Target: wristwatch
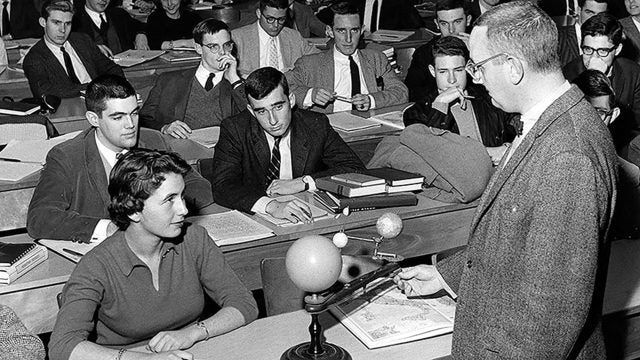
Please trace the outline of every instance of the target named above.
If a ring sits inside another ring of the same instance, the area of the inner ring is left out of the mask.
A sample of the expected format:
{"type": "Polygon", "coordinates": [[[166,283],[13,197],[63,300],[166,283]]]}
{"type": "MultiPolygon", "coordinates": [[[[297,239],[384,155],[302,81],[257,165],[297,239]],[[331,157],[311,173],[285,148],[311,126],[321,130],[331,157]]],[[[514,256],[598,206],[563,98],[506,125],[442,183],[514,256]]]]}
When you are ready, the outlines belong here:
{"type": "Polygon", "coordinates": [[[305,186],[304,191],[308,191],[310,187],[310,184],[312,180],[311,176],[307,175],[306,175],[302,177],[302,181],[304,182],[305,186]]]}

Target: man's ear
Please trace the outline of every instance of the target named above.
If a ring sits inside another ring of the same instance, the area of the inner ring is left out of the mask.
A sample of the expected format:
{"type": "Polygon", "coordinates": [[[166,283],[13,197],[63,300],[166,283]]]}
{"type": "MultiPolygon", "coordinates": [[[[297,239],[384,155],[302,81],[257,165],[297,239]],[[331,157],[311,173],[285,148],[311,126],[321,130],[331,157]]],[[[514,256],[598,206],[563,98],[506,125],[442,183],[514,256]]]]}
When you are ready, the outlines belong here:
{"type": "Polygon", "coordinates": [[[45,19],[42,17],[40,17],[39,20],[39,25],[44,28],[45,28],[46,24],[46,19],[45,19]]]}
{"type": "Polygon", "coordinates": [[[140,212],[136,212],[134,213],[128,216],[128,217],[132,222],[139,223],[141,219],[141,214],[140,212]]]}
{"type": "Polygon", "coordinates": [[[619,44],[616,48],[614,52],[614,56],[616,57],[621,53],[623,46],[622,42],[621,44],[619,44]]]}
{"type": "Polygon", "coordinates": [[[609,125],[611,124],[620,116],[621,112],[620,108],[618,107],[614,107],[616,108],[612,109],[612,114],[610,117],[610,119],[607,125],[609,125]]]}
{"type": "Polygon", "coordinates": [[[331,26],[327,25],[326,24],[325,31],[326,36],[333,39],[334,38],[334,34],[331,26]]]}
{"type": "Polygon", "coordinates": [[[434,66],[430,64],[429,66],[428,64],[428,67],[429,71],[434,78],[435,78],[435,70],[434,66]]]}
{"type": "Polygon", "coordinates": [[[256,15],[258,19],[259,20],[261,16],[261,12],[259,6],[256,10],[256,15]]]}
{"type": "Polygon", "coordinates": [[[99,119],[100,117],[95,112],[91,111],[87,111],[85,115],[88,121],[92,127],[99,127],[99,119]]]}
{"type": "Polygon", "coordinates": [[[508,65],[509,77],[512,83],[512,84],[516,85],[520,83],[524,76],[524,66],[520,60],[514,57],[508,57],[507,59],[508,65]]]}
{"type": "MultiPolygon", "coordinates": [[[[471,25],[472,17],[471,15],[466,15],[466,24],[467,28],[471,25]]],[[[466,33],[468,29],[465,29],[465,31],[466,33]]]]}
{"type": "Polygon", "coordinates": [[[194,48],[196,52],[198,55],[202,56],[203,52],[203,48],[202,45],[198,44],[199,43],[194,43],[194,48]]]}
{"type": "Polygon", "coordinates": [[[433,21],[437,29],[441,32],[440,25],[439,27],[438,19],[436,18],[434,18],[433,21]]]}
{"type": "Polygon", "coordinates": [[[292,110],[295,106],[296,104],[296,98],[294,93],[292,91],[289,95],[290,108],[291,106],[292,110]]]}

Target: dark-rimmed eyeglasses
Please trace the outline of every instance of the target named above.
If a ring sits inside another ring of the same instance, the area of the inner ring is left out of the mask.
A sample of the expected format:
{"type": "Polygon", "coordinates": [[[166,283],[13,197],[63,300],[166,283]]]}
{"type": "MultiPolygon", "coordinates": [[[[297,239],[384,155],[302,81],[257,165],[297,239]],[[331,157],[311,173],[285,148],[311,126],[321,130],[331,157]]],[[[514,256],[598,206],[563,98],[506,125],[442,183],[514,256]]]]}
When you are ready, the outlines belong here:
{"type": "Polygon", "coordinates": [[[510,55],[506,53],[499,53],[492,56],[477,63],[470,59],[468,61],[465,67],[465,69],[469,75],[473,78],[474,81],[480,81],[483,75],[481,70],[482,66],[493,60],[498,58],[504,56],[510,57],[510,55]]]}
{"type": "Polygon", "coordinates": [[[214,43],[204,44],[201,46],[206,47],[212,52],[215,53],[219,53],[222,47],[222,49],[226,52],[231,52],[235,45],[233,41],[230,41],[225,43],[221,46],[218,44],[214,43]]]}
{"type": "Polygon", "coordinates": [[[606,119],[612,116],[613,113],[615,109],[616,108],[608,110],[601,108],[595,108],[596,111],[601,118],[602,119],[606,119]]]}
{"type": "Polygon", "coordinates": [[[595,52],[597,53],[599,57],[607,57],[611,52],[615,50],[617,46],[616,46],[609,48],[597,48],[597,49],[584,45],[580,47],[582,48],[581,49],[585,55],[591,55],[595,52]]]}
{"type": "Polygon", "coordinates": [[[286,21],[286,16],[282,17],[277,17],[267,16],[263,14],[261,14],[265,19],[268,24],[274,24],[277,20],[277,22],[279,25],[283,25],[286,21]]]}

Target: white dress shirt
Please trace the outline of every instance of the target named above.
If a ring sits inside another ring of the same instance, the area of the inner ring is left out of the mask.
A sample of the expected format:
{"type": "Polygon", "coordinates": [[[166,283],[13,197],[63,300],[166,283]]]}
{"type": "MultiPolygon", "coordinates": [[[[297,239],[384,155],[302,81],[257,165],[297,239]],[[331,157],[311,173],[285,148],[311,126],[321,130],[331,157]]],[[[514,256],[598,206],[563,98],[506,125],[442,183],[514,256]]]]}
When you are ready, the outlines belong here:
{"type": "MultiPolygon", "coordinates": [[[[260,64],[260,68],[270,66],[269,57],[269,52],[270,42],[272,37],[263,30],[258,21],[256,25],[258,27],[259,43],[260,64]]],[[[278,66],[278,70],[284,72],[282,55],[280,42],[279,40],[279,36],[273,37],[276,43],[277,53],[278,66]]]]}
{"type": "MultiPolygon", "coordinates": [[[[206,82],[211,72],[209,70],[205,69],[201,62],[200,64],[197,70],[196,69],[195,77],[202,87],[204,88],[206,84],[206,82]]],[[[214,71],[215,75],[215,76],[212,81],[213,85],[213,87],[217,86],[217,84],[219,84],[223,77],[223,73],[221,72],[214,71]]]]}
{"type": "Polygon", "coordinates": [[[107,19],[105,13],[99,13],[94,11],[86,6],[85,5],[85,9],[87,13],[95,25],[96,25],[99,29],[102,22],[100,15],[104,15],[103,16],[106,23],[107,19]]]}
{"type": "MultiPolygon", "coordinates": [[[[67,40],[63,45],[66,51],[69,55],[72,63],[73,69],[77,77],[81,84],[85,84],[91,82],[91,78],[86,69],[75,50],[67,40]]],[[[59,45],[51,43],[44,36],[43,38],[46,45],[60,63],[65,70],[68,75],[68,69],[66,69],[66,66],[62,52],[59,45]]]]}
{"type": "MultiPolygon", "coordinates": [[[[280,159],[279,179],[283,179],[287,180],[292,179],[292,166],[290,142],[291,133],[290,129],[281,139],[279,143],[280,159]]],[[[264,196],[256,201],[251,210],[258,213],[266,214],[266,207],[269,202],[273,200],[271,197],[264,196]]],[[[265,131],[265,133],[270,151],[269,154],[272,153],[275,142],[275,138],[265,131]]]]}
{"type": "MultiPolygon", "coordinates": [[[[364,14],[365,25],[368,30],[371,30],[372,20],[373,9],[373,5],[375,0],[366,0],[364,14]]],[[[380,26],[380,22],[379,22],[381,14],[381,8],[383,0],[378,0],[378,7],[376,23],[379,30],[380,26]]]]}

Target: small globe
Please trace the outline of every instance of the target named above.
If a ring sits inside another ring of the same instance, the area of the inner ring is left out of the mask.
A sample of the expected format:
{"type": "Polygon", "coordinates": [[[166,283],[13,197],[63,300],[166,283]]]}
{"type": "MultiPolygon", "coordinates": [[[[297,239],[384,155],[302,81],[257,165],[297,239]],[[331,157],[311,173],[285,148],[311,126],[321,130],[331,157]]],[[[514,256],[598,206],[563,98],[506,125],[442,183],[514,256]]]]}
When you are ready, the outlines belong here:
{"type": "Polygon", "coordinates": [[[286,269],[289,276],[296,286],[302,290],[313,293],[321,292],[332,286],[337,280],[340,274],[342,267],[342,260],[340,251],[328,238],[317,235],[309,235],[301,238],[293,243],[287,252],[285,260],[286,269]]]}
{"type": "Polygon", "coordinates": [[[377,221],[376,226],[378,232],[382,237],[387,239],[394,238],[400,234],[402,230],[403,226],[402,220],[397,214],[393,213],[386,213],[381,215],[377,221]]]}

